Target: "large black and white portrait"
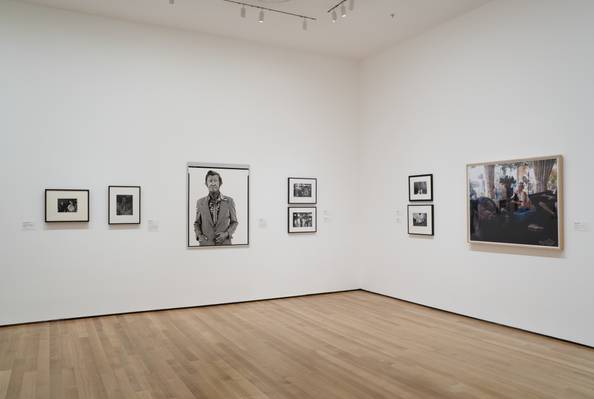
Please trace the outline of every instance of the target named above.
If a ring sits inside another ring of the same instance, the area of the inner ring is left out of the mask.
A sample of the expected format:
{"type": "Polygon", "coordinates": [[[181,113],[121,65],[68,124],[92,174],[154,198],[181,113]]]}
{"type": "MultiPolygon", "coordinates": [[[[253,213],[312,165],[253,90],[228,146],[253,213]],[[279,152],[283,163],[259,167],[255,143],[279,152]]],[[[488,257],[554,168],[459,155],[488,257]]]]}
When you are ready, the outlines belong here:
{"type": "Polygon", "coordinates": [[[302,178],[288,177],[288,204],[317,204],[317,178],[302,178]]]}
{"type": "Polygon", "coordinates": [[[187,172],[187,196],[188,204],[187,243],[188,247],[216,247],[249,245],[249,165],[241,165],[188,163],[187,172]]]}
{"type": "Polygon", "coordinates": [[[317,231],[317,207],[304,207],[300,208],[294,207],[288,207],[288,233],[313,233],[317,231]]]}
{"type": "Polygon", "coordinates": [[[433,201],[433,174],[426,174],[424,175],[417,175],[409,176],[409,201],[413,202],[416,201],[433,201]]]}
{"type": "Polygon", "coordinates": [[[434,217],[433,212],[434,208],[433,205],[408,205],[408,234],[415,235],[427,235],[431,236],[434,235],[434,217]]]}
{"type": "Polygon", "coordinates": [[[140,186],[108,186],[108,224],[140,224],[141,220],[141,190],[140,186]]]}
{"type": "Polygon", "coordinates": [[[89,190],[57,189],[45,189],[45,222],[89,222],[89,190]]]}

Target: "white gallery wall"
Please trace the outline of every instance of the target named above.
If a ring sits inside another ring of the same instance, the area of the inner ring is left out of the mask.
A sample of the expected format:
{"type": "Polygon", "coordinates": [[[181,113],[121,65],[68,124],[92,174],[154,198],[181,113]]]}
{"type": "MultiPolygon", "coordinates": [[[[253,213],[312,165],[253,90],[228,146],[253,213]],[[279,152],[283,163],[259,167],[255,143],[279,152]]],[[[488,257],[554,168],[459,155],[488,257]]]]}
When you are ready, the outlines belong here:
{"type": "Polygon", "coordinates": [[[491,3],[360,63],[352,61],[4,1],[0,3],[0,227],[0,324],[207,304],[361,288],[472,316],[594,346],[593,308],[594,252],[590,155],[594,144],[594,45],[594,1],[502,0],[491,3]],[[565,251],[559,252],[467,246],[465,219],[465,167],[466,163],[555,154],[565,156],[565,251]],[[185,164],[189,161],[251,164],[250,248],[186,249],[185,164]],[[287,176],[319,178],[318,233],[314,235],[287,235],[287,176]],[[406,235],[407,175],[434,173],[436,235],[432,239],[406,235]],[[43,191],[46,187],[91,189],[91,223],[54,226],[43,222],[43,191]],[[137,227],[107,226],[107,185],[142,185],[142,224],[137,227]],[[584,223],[589,231],[574,231],[574,222],[584,223]],[[158,231],[148,231],[149,220],[155,221],[158,231]]]}
{"type": "Polygon", "coordinates": [[[594,197],[592,155],[594,144],[594,1],[521,0],[517,1],[494,1],[474,11],[365,61],[362,72],[363,112],[361,143],[363,150],[361,175],[362,201],[366,202],[358,230],[365,233],[357,246],[365,249],[360,274],[362,288],[455,312],[587,344],[594,345],[594,251],[592,201],[594,197]],[[466,242],[465,208],[466,204],[465,165],[472,162],[491,161],[562,153],[565,159],[565,250],[561,253],[487,247],[469,247],[466,242]],[[407,175],[434,173],[435,234],[433,238],[408,236],[406,228],[407,175]],[[573,230],[575,222],[588,223],[588,232],[573,230]]]}
{"type": "Polygon", "coordinates": [[[208,304],[357,288],[350,210],[356,206],[353,177],[358,166],[354,162],[356,145],[357,65],[354,61],[272,48],[191,33],[67,12],[4,0],[0,4],[0,188],[0,272],[0,324],[143,310],[208,304]],[[188,161],[251,164],[251,245],[247,248],[186,249],[186,165],[188,161]],[[318,233],[314,235],[287,235],[287,177],[291,176],[319,178],[318,233]],[[60,225],[43,224],[44,188],[90,188],[90,224],[60,225]],[[107,185],[142,185],[142,224],[138,227],[109,227],[107,223],[107,185]],[[148,230],[148,220],[154,220],[158,226],[156,233],[148,230]],[[33,222],[32,230],[23,230],[23,222],[33,222]]]}

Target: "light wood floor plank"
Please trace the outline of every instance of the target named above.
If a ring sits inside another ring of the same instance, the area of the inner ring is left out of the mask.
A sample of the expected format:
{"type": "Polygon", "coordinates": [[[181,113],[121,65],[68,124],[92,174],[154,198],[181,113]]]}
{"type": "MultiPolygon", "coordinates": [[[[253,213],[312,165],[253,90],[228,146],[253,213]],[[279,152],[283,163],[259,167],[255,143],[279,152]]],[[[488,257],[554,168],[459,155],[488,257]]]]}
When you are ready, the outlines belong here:
{"type": "Polygon", "coordinates": [[[0,328],[0,399],[38,398],[67,399],[304,399],[450,398],[594,399],[594,350],[589,348],[408,303],[361,291],[341,293],[239,304],[79,319],[0,328]]]}

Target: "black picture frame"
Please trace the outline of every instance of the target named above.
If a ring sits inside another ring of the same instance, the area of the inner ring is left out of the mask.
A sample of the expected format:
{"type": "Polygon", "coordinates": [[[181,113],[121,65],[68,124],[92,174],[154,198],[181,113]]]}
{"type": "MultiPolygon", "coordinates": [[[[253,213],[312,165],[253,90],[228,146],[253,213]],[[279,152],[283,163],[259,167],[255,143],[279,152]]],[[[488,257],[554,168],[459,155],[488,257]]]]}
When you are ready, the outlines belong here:
{"type": "Polygon", "coordinates": [[[141,224],[141,212],[142,208],[141,197],[141,186],[129,185],[108,185],[108,225],[137,225],[141,224]],[[112,221],[111,208],[111,194],[112,188],[131,189],[138,189],[138,211],[137,222],[122,222],[112,221]]]}
{"type": "Polygon", "coordinates": [[[287,200],[288,204],[293,205],[316,205],[318,201],[318,197],[317,184],[318,180],[317,178],[301,177],[288,177],[287,182],[287,200]],[[293,183],[292,185],[292,180],[300,180],[311,181],[315,195],[312,195],[312,201],[301,201],[291,200],[296,197],[291,195],[292,189],[293,183]]]}
{"type": "Polygon", "coordinates": [[[301,207],[288,207],[287,220],[287,230],[288,234],[310,234],[317,233],[317,226],[318,222],[317,211],[317,207],[315,206],[305,206],[301,207]],[[314,223],[313,230],[303,231],[291,231],[291,220],[292,210],[295,209],[313,209],[314,213],[314,223]]]}
{"type": "Polygon", "coordinates": [[[433,181],[433,174],[420,174],[418,175],[412,175],[408,176],[408,190],[409,202],[430,202],[434,200],[433,181]],[[428,198],[415,198],[415,194],[411,191],[411,184],[413,179],[420,179],[423,178],[428,178],[428,183],[429,187],[428,198]]]}
{"type": "Polygon", "coordinates": [[[90,189],[45,189],[44,196],[44,217],[45,223],[88,223],[90,220],[90,189]],[[48,213],[48,193],[52,192],[71,192],[82,193],[86,195],[86,212],[83,213],[84,217],[79,219],[60,220],[50,219],[48,213]]]}
{"type": "Polygon", "coordinates": [[[435,217],[434,210],[434,204],[409,204],[407,207],[407,232],[409,235],[430,236],[434,236],[435,217]],[[430,232],[427,233],[411,232],[411,208],[429,208],[431,216],[431,223],[426,227],[429,228],[430,226],[430,232]]]}

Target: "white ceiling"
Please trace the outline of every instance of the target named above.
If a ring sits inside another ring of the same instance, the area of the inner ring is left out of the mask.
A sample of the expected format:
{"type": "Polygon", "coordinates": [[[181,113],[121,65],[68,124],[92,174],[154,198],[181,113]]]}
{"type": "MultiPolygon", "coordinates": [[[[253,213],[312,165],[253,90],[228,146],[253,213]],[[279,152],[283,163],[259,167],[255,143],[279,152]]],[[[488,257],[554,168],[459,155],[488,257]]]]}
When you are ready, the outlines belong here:
{"type": "Polygon", "coordinates": [[[319,19],[309,24],[307,32],[302,30],[302,20],[290,16],[267,12],[263,23],[258,23],[258,10],[248,7],[246,18],[240,18],[240,6],[220,0],[175,0],[175,5],[170,5],[168,0],[21,0],[31,3],[92,14],[202,32],[229,37],[342,56],[362,58],[382,50],[404,39],[418,34],[450,19],[485,4],[491,0],[355,0],[354,11],[348,11],[348,16],[333,23],[327,11],[340,0],[240,0],[248,3],[313,17],[319,19]]]}

